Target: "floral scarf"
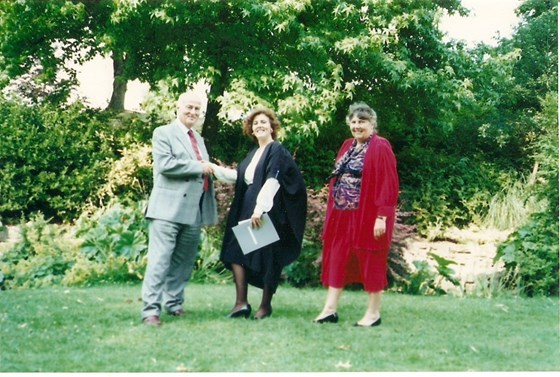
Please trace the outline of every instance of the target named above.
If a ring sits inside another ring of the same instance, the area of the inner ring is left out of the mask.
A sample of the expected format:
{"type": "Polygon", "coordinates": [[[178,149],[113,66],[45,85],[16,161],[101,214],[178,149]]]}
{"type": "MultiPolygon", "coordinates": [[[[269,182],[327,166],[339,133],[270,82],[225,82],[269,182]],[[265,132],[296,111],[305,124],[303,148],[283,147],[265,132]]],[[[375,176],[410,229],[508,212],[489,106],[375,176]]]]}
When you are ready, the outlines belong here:
{"type": "Polygon", "coordinates": [[[359,202],[360,192],[365,155],[373,136],[372,134],[362,145],[358,146],[355,140],[339,161],[336,162],[335,167],[329,178],[337,177],[333,189],[334,208],[341,210],[353,210],[359,208],[359,202]]]}

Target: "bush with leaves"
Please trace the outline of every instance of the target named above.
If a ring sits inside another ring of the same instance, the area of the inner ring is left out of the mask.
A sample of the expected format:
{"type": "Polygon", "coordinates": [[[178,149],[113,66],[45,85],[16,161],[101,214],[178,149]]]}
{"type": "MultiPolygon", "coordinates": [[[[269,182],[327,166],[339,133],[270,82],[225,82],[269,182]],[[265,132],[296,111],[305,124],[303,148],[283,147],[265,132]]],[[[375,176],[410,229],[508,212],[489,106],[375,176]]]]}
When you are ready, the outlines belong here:
{"type": "MultiPolygon", "coordinates": [[[[410,182],[407,186],[401,185],[400,199],[404,211],[413,213],[409,220],[416,225],[418,233],[424,236],[429,236],[434,228],[442,230],[450,226],[464,226],[470,223],[481,223],[488,210],[488,204],[492,196],[500,187],[500,170],[480,157],[464,157],[444,154],[418,145],[414,145],[402,151],[399,157],[399,173],[403,182],[410,182]]],[[[436,234],[431,238],[437,238],[440,234],[436,234]]]]}
{"type": "Polygon", "coordinates": [[[113,202],[108,207],[100,209],[91,215],[85,214],[79,218],[76,224],[75,235],[81,241],[79,251],[90,260],[95,261],[106,266],[104,279],[108,281],[141,280],[146,265],[147,241],[147,223],[142,212],[146,202],[138,202],[134,205],[126,207],[117,202],[113,202]]]}
{"type": "Polygon", "coordinates": [[[191,278],[191,282],[208,283],[224,283],[231,280],[232,276],[219,259],[221,247],[222,236],[219,227],[215,226],[211,227],[203,227],[202,229],[199,250],[191,278]]]}
{"type": "Polygon", "coordinates": [[[153,184],[151,146],[143,143],[135,143],[121,150],[121,157],[112,161],[110,169],[106,177],[106,181],[99,189],[92,199],[94,205],[105,204],[111,201],[118,200],[129,203],[133,203],[147,199],[150,191],[153,184]]]}
{"type": "Polygon", "coordinates": [[[34,288],[58,284],[62,283],[65,275],[73,266],[79,254],[77,243],[70,233],[69,227],[50,224],[41,213],[37,213],[29,222],[20,224],[20,239],[9,249],[0,255],[0,289],[27,288],[34,288]]]}
{"type": "Polygon", "coordinates": [[[40,211],[47,217],[57,221],[70,220],[79,214],[83,205],[88,197],[102,182],[107,171],[106,160],[113,157],[111,142],[105,135],[109,127],[97,119],[95,115],[77,104],[64,109],[46,106],[29,107],[0,100],[0,189],[3,199],[0,203],[0,210],[6,220],[28,215],[40,211]]]}
{"type": "Polygon", "coordinates": [[[527,224],[517,230],[502,244],[498,248],[495,261],[503,260],[507,272],[504,284],[510,288],[520,290],[529,296],[544,295],[559,295],[559,277],[558,218],[552,218],[546,213],[537,213],[532,216],[527,224]],[[515,277],[515,279],[507,279],[507,277],[515,277]]]}
{"type": "MultiPolygon", "coordinates": [[[[92,214],[84,213],[77,222],[75,232],[80,241],[80,250],[82,258],[68,273],[65,282],[69,284],[88,284],[102,282],[137,281],[142,280],[147,262],[148,240],[148,222],[144,217],[145,201],[125,205],[118,201],[114,201],[106,207],[99,209],[92,214]]],[[[223,231],[217,226],[203,227],[201,235],[201,240],[191,280],[198,282],[205,282],[222,283],[228,279],[230,275],[219,260],[219,255],[223,231]]]]}
{"type": "Polygon", "coordinates": [[[539,295],[558,295],[559,291],[559,180],[558,149],[558,114],[557,101],[558,97],[556,93],[549,93],[545,98],[541,99],[542,110],[534,115],[534,120],[540,131],[532,146],[532,155],[536,169],[533,184],[537,197],[546,201],[547,208],[531,215],[528,221],[517,229],[504,243],[499,246],[495,259],[504,261],[506,269],[509,273],[505,276],[516,278],[505,279],[507,286],[521,290],[530,296],[539,295]]]}
{"type": "Polygon", "coordinates": [[[435,267],[431,267],[428,261],[424,260],[416,260],[412,262],[416,269],[411,273],[402,288],[403,293],[418,295],[442,295],[448,293],[442,284],[448,282],[455,286],[460,286],[460,283],[455,276],[455,271],[448,266],[456,263],[453,261],[442,257],[429,251],[428,256],[432,258],[435,262],[435,267]]]}

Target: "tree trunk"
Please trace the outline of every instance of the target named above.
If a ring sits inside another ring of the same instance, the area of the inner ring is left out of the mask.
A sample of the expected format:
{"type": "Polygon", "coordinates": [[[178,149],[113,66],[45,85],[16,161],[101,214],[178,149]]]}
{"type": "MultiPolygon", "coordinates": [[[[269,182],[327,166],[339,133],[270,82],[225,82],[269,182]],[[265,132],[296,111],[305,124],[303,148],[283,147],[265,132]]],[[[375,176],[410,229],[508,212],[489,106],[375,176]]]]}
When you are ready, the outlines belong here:
{"type": "Polygon", "coordinates": [[[124,111],[124,106],[125,98],[127,87],[127,78],[123,76],[124,70],[124,58],[113,53],[113,89],[110,101],[107,107],[109,109],[121,112],[124,111]]]}
{"type": "MultiPolygon", "coordinates": [[[[210,155],[213,156],[212,151],[212,145],[213,141],[217,140],[217,136],[219,131],[219,125],[218,113],[220,109],[220,105],[216,99],[217,98],[224,93],[227,78],[222,78],[221,80],[217,81],[212,85],[209,93],[204,125],[203,124],[202,135],[206,141],[206,146],[210,155]]],[[[222,77],[226,75],[227,70],[224,68],[222,77]]]]}

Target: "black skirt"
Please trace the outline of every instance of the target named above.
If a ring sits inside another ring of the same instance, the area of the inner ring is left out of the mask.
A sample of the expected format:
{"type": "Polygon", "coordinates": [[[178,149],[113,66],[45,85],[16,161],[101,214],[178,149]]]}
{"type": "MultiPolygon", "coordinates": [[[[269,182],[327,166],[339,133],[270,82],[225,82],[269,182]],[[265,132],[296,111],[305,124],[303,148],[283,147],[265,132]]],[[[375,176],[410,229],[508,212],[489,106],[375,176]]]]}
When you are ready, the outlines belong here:
{"type": "MultiPolygon", "coordinates": [[[[287,224],[275,223],[276,230],[279,234],[280,240],[262,248],[245,255],[241,250],[238,241],[229,228],[228,231],[230,236],[225,238],[220,259],[229,270],[232,264],[237,264],[242,266],[246,269],[247,277],[247,282],[251,285],[262,288],[266,285],[274,292],[279,284],[283,267],[280,263],[277,257],[284,247],[286,247],[285,243],[292,239],[286,231],[289,230],[287,224]]],[[[248,219],[252,216],[254,210],[255,204],[250,198],[255,198],[256,194],[252,190],[260,188],[249,185],[240,204],[241,208],[237,221],[248,219]]]]}

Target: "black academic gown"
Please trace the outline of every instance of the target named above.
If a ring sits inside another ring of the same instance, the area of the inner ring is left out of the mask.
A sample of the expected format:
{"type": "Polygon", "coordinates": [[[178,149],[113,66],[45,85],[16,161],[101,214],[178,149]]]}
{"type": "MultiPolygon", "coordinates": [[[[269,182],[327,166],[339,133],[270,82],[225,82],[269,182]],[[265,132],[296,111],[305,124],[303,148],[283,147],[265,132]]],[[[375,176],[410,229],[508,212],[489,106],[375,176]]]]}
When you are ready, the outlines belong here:
{"type": "Polygon", "coordinates": [[[293,262],[300,255],[306,218],[307,200],[305,184],[300,171],[289,152],[278,142],[273,142],[267,146],[256,167],[253,182],[249,187],[244,180],[245,172],[257,149],[253,149],[238,166],[234,198],[230,208],[220,258],[226,267],[231,269],[231,264],[240,264],[246,268],[248,283],[261,289],[266,283],[274,292],[278,285],[283,267],[293,262]],[[254,210],[257,197],[266,180],[271,177],[276,178],[281,185],[274,198],[273,207],[268,213],[279,235],[280,240],[246,255],[243,254],[231,229],[240,221],[250,218],[254,210]]]}

